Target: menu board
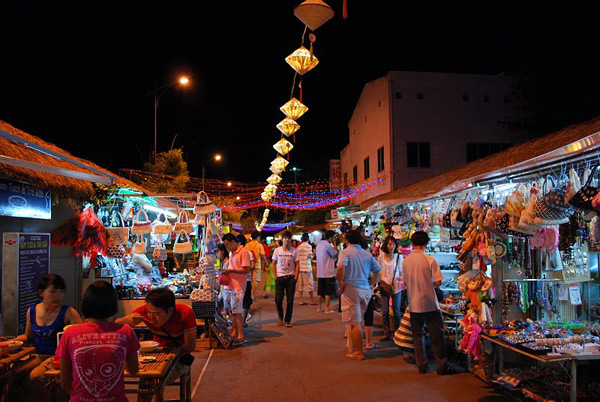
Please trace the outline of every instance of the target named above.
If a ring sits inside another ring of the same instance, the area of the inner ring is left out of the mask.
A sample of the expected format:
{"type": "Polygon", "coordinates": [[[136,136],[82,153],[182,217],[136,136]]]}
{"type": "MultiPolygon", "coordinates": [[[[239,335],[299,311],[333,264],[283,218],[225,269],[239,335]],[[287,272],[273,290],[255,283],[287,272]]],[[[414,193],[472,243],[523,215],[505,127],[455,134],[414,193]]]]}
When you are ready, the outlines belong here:
{"type": "Polygon", "coordinates": [[[46,233],[21,233],[19,236],[18,267],[17,318],[17,334],[25,333],[26,315],[28,309],[39,301],[39,297],[37,289],[40,280],[42,276],[49,273],[50,253],[50,234],[46,233]]]}

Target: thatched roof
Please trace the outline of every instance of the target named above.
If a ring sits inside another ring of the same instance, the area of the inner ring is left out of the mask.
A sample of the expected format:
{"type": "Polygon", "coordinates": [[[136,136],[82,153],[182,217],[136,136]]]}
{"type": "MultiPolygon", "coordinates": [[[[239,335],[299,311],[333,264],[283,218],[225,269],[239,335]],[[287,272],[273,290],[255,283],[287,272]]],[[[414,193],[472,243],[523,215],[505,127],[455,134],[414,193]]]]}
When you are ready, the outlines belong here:
{"type": "MultiPolygon", "coordinates": [[[[0,163],[0,175],[12,179],[26,182],[48,188],[62,198],[86,199],[94,194],[92,183],[88,181],[50,173],[42,172],[37,170],[0,163]]],[[[74,171],[97,175],[98,173],[72,163],[51,156],[30,148],[24,144],[20,144],[0,136],[0,155],[16,159],[74,171]]],[[[0,130],[23,139],[27,142],[41,146],[51,151],[89,166],[93,168],[116,177],[116,184],[127,185],[147,193],[147,191],[132,182],[113,173],[89,161],[74,156],[62,149],[37,137],[16,128],[4,121],[0,120],[0,130]]]]}
{"type": "Polygon", "coordinates": [[[582,151],[587,147],[598,147],[598,138],[590,139],[577,143],[579,141],[600,133],[600,116],[584,123],[576,124],[540,138],[536,138],[511,147],[503,151],[415,183],[397,189],[365,201],[361,205],[361,209],[383,207],[395,204],[412,202],[431,198],[443,192],[450,192],[459,190],[469,183],[495,176],[505,175],[538,163],[572,155],[582,151]]]}

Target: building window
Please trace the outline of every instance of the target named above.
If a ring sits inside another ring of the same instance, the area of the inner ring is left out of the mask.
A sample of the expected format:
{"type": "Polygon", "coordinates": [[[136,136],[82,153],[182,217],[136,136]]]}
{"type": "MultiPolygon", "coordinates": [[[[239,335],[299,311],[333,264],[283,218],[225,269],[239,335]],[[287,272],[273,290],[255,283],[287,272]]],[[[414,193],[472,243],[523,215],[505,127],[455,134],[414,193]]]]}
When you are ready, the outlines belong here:
{"type": "Polygon", "coordinates": [[[467,163],[486,157],[490,155],[504,150],[511,146],[511,144],[505,143],[466,143],[467,163]]]}
{"type": "Polygon", "coordinates": [[[395,99],[402,99],[402,93],[400,92],[395,92],[395,99]]]}
{"type": "Polygon", "coordinates": [[[419,100],[423,100],[424,98],[424,93],[420,92],[417,92],[417,99],[419,100]]]}
{"type": "Polygon", "coordinates": [[[346,172],[344,172],[343,177],[343,183],[344,189],[347,189],[348,187],[348,173],[346,172]]]}
{"type": "Polygon", "coordinates": [[[468,102],[469,100],[469,96],[468,94],[464,94],[462,95],[462,99],[464,102],[468,102]]]}
{"type": "Polygon", "coordinates": [[[425,168],[429,168],[431,166],[430,143],[428,142],[407,142],[407,167],[425,168]]]}
{"type": "Polygon", "coordinates": [[[384,171],[385,167],[384,158],[384,147],[382,147],[377,150],[378,167],[377,168],[378,173],[384,171]]]}
{"type": "Polygon", "coordinates": [[[356,184],[358,180],[357,166],[355,165],[353,168],[353,184],[356,184]]]}
{"type": "Polygon", "coordinates": [[[364,159],[364,179],[366,180],[369,178],[370,174],[369,157],[368,157],[364,159]]]}
{"type": "Polygon", "coordinates": [[[490,99],[489,95],[484,95],[483,98],[483,102],[488,103],[490,102],[490,99]]]}

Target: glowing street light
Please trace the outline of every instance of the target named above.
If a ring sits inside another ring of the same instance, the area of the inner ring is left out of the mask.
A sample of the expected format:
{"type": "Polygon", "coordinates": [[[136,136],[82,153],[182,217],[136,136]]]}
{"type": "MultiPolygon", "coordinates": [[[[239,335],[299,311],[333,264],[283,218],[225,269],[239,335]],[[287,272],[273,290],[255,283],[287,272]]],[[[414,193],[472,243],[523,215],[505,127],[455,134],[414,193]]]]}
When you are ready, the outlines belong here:
{"type": "Polygon", "coordinates": [[[204,191],[205,187],[205,168],[208,163],[214,160],[214,161],[219,162],[223,159],[221,155],[222,154],[215,154],[213,157],[202,162],[201,161],[202,169],[202,191],[204,191]]]}
{"type": "Polygon", "coordinates": [[[227,182],[227,186],[230,187],[232,186],[232,182],[227,182]]]}

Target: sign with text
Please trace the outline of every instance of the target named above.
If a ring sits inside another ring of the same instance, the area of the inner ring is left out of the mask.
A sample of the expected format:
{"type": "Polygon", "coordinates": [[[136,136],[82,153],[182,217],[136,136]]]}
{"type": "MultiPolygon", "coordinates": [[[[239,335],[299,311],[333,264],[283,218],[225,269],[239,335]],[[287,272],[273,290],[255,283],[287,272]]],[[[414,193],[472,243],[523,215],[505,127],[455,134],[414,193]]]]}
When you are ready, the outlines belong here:
{"type": "Polygon", "coordinates": [[[51,193],[49,190],[34,186],[26,183],[0,178],[0,216],[7,216],[27,218],[47,219],[51,219],[51,193]]]}
{"type": "Polygon", "coordinates": [[[40,280],[42,276],[49,273],[50,255],[50,234],[46,233],[22,233],[19,235],[18,258],[18,288],[17,297],[18,319],[17,325],[18,333],[21,334],[25,332],[26,316],[28,309],[39,301],[39,297],[37,289],[40,280]]]}
{"type": "Polygon", "coordinates": [[[330,159],[329,162],[330,189],[330,191],[336,191],[342,189],[341,172],[341,159],[330,159]]]}
{"type": "Polygon", "coordinates": [[[349,206],[337,208],[338,216],[341,218],[351,213],[358,212],[361,210],[359,205],[352,205],[350,206],[349,206]]]}

